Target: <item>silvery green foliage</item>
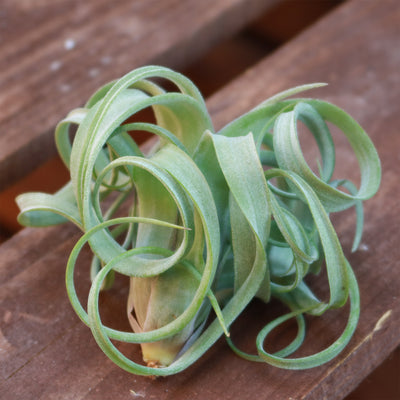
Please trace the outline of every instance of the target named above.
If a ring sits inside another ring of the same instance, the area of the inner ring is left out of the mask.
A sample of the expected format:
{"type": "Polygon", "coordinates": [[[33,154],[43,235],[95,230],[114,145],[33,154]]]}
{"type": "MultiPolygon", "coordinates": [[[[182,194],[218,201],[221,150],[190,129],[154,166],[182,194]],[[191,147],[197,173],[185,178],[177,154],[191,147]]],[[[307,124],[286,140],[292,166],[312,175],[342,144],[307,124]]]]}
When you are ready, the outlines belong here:
{"type": "Polygon", "coordinates": [[[135,374],[162,376],[178,373],[193,363],[224,334],[233,350],[246,359],[265,362],[282,368],[299,369],[315,367],[332,359],[347,345],[357,325],[360,302],[357,282],[328,215],[355,206],[357,215],[357,225],[353,251],[360,244],[363,220],[362,202],[375,194],[380,182],[380,162],[374,146],[362,128],[343,110],[327,102],[305,98],[287,99],[299,92],[311,89],[322,84],[303,85],[278,94],[232,122],[218,132],[214,131],[205,103],[198,89],[184,76],[163,67],[149,66],[132,71],[122,78],[105,86],[95,93],[83,108],[74,110],[58,124],[55,135],[58,150],[71,175],[71,181],[56,194],[30,193],[19,196],[17,200],[21,210],[19,220],[23,225],[42,226],[71,221],[84,232],[71,253],[66,270],[66,284],[71,303],[81,320],[90,327],[97,342],[106,355],[122,368],[135,374]],[[258,354],[246,354],[237,348],[229,335],[229,327],[255,296],[267,303],[273,296],[291,308],[291,312],[267,324],[259,333],[256,341],[258,354]],[[350,316],[344,332],[330,347],[316,354],[301,358],[287,357],[301,346],[305,335],[304,314],[320,315],[329,309],[343,306],[350,299],[350,316]],[[134,332],[121,332],[102,325],[99,310],[99,292],[111,285],[114,272],[130,276],[130,290],[126,313],[134,332]],[[359,189],[347,179],[332,180],[335,163],[335,149],[327,122],[337,126],[350,143],[360,167],[361,181],[359,189]],[[92,282],[86,311],[79,302],[74,286],[74,270],[79,253],[88,241],[93,252],[91,274],[92,282]],[[291,317],[298,321],[298,334],[291,344],[277,353],[270,354],[264,350],[265,339],[269,332],[291,317]],[[313,135],[319,149],[321,158],[319,173],[314,173],[306,163],[299,141],[297,129],[298,121],[304,123],[313,135]],[[317,298],[305,281],[307,274],[318,274],[323,264],[326,269],[330,296],[324,301],[317,298]],[[141,344],[146,365],[138,364],[125,357],[110,340],[141,344]],[[141,130],[158,136],[151,149],[144,155],[129,132],[141,130]],[[153,111],[156,123],[124,122],[149,106],[153,111]],[[162,78],[176,84],[177,92],[167,92],[152,78],[162,78]],[[70,137],[70,126],[78,127],[74,139],[70,137]]]}

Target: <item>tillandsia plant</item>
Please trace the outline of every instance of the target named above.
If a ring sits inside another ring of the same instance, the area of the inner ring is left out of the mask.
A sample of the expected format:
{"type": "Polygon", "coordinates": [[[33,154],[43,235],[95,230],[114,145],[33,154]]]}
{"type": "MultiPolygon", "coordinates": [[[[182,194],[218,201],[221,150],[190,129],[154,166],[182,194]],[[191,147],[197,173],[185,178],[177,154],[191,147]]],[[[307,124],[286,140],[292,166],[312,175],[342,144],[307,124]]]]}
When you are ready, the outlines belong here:
{"type": "Polygon", "coordinates": [[[330,213],[355,207],[357,224],[353,250],[360,244],[363,220],[362,202],[375,194],[380,182],[380,162],[373,144],[362,128],[343,110],[325,101],[303,98],[288,98],[298,93],[322,85],[314,84],[296,87],[272,97],[215,133],[203,98],[194,84],[182,75],[164,67],[150,66],[137,69],[98,90],[83,107],[72,111],[56,128],[55,139],[60,156],[70,171],[71,181],[56,194],[28,193],[16,198],[20,209],[19,222],[24,225],[43,226],[73,221],[84,233],[71,252],[66,269],[66,285],[71,304],[80,318],[91,330],[97,342],[106,355],[123,369],[138,375],[165,376],[180,372],[196,361],[224,334],[233,350],[241,357],[290,369],[303,369],[321,365],[336,356],[349,342],[358,322],[360,301],[357,282],[330,220],[330,213]],[[256,340],[258,354],[247,354],[236,347],[229,335],[229,327],[254,297],[268,303],[273,296],[289,307],[290,312],[267,324],[259,333],[256,340]],[[327,310],[343,306],[350,299],[350,315],[344,332],[332,345],[316,354],[300,358],[288,357],[302,345],[305,334],[305,314],[320,315],[327,310]],[[100,317],[99,296],[101,290],[110,286],[115,273],[126,275],[131,280],[126,315],[134,332],[118,331],[104,325],[100,317]],[[360,165],[361,178],[359,189],[347,179],[334,180],[335,149],[327,122],[333,124],[346,136],[360,165]],[[92,283],[86,310],[80,303],[75,289],[74,272],[78,255],[87,242],[93,253],[91,268],[92,283]],[[298,321],[298,335],[288,346],[277,353],[269,354],[263,346],[270,331],[292,317],[298,321]],[[307,126],[318,146],[321,158],[318,173],[313,172],[305,160],[298,137],[298,120],[307,126]],[[330,292],[326,302],[318,298],[304,280],[308,274],[318,274],[322,267],[326,269],[330,292]],[[113,341],[140,343],[145,364],[132,361],[118,350],[113,341]],[[131,132],[146,131],[158,137],[148,152],[142,153],[131,132]],[[144,108],[152,108],[156,122],[125,122],[144,108]],[[159,80],[176,85],[174,93],[165,91],[159,80]],[[77,126],[73,141],[70,129],[77,126]]]}

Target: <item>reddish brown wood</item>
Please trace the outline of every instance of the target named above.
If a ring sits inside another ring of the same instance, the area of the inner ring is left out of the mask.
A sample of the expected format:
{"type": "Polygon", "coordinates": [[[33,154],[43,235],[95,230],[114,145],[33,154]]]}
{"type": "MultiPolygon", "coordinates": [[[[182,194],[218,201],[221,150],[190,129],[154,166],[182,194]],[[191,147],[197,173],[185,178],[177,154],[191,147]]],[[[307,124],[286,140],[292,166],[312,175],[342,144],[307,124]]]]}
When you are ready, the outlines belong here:
{"type": "MultiPolygon", "coordinates": [[[[380,5],[374,2],[354,2],[344,5],[291,42],[211,98],[208,104],[213,113],[216,126],[220,127],[245,110],[254,106],[266,97],[291,86],[312,82],[328,82],[330,86],[313,91],[310,95],[324,98],[341,106],[354,116],[369,133],[377,147],[382,161],[383,175],[381,188],[377,196],[366,203],[366,221],[363,250],[349,256],[360,283],[362,299],[362,313],[359,327],[347,353],[326,367],[313,371],[314,383],[307,382],[302,373],[297,374],[293,387],[298,384],[297,393],[286,394],[295,399],[329,399],[342,398],[356,386],[400,344],[400,292],[398,234],[399,219],[398,154],[400,139],[397,133],[400,122],[398,108],[400,100],[398,60],[397,48],[400,37],[400,11],[396,1],[386,1],[380,5]],[[384,316],[389,316],[378,331],[378,321],[384,316]],[[238,90],[242,93],[240,97],[233,97],[238,90]]],[[[337,170],[357,176],[357,172],[346,152],[345,142],[340,141],[339,145],[337,170]]],[[[337,218],[336,224],[347,250],[351,245],[351,225],[347,216],[337,218]]]]}
{"type": "Polygon", "coordinates": [[[56,123],[71,109],[79,106],[101,85],[139,66],[154,63],[174,67],[182,67],[193,61],[213,45],[238,31],[279,0],[208,0],[202,1],[156,0],[140,1],[120,0],[116,1],[92,0],[83,2],[76,0],[41,1],[37,2],[7,0],[0,13],[0,128],[0,191],[55,153],[52,132],[56,123]]]}
{"type": "MultiPolygon", "coordinates": [[[[194,365],[179,375],[155,381],[130,375],[114,366],[98,349],[88,329],[80,323],[69,306],[64,287],[64,270],[68,251],[75,240],[73,229],[62,227],[45,230],[24,230],[0,247],[0,314],[1,334],[0,371],[4,380],[0,385],[0,398],[27,399],[31,398],[116,399],[134,398],[133,390],[139,398],[172,399],[342,399],[400,343],[400,289],[398,231],[399,214],[398,159],[400,115],[397,106],[400,102],[397,44],[400,37],[400,11],[395,0],[386,0],[384,8],[377,2],[348,2],[211,98],[208,103],[218,128],[273,93],[297,84],[315,81],[330,81],[329,87],[315,91],[314,95],[334,102],[348,111],[367,129],[375,143],[382,159],[383,173],[382,185],[379,194],[365,204],[366,219],[365,233],[360,251],[351,255],[352,223],[350,213],[335,218],[336,227],[359,282],[362,300],[362,308],[359,326],[347,349],[338,357],[326,365],[309,371],[286,371],[263,365],[246,362],[233,355],[222,340],[194,365]],[[50,248],[57,235],[64,235],[57,246],[50,248]]],[[[308,318],[309,329],[305,348],[299,355],[322,349],[335,339],[345,324],[345,311],[330,312],[321,318],[308,318]]],[[[243,348],[251,348],[252,335],[260,325],[282,312],[282,308],[274,303],[267,307],[255,302],[247,314],[234,325],[233,336],[243,348]]],[[[104,319],[119,327],[126,327],[126,322],[114,310],[122,310],[126,288],[122,279],[115,288],[103,295],[103,304],[113,304],[105,310],[104,319]]],[[[345,143],[338,139],[338,169],[356,177],[352,162],[347,156],[345,143]]],[[[294,335],[294,326],[288,325],[280,332],[281,337],[272,336],[272,345],[276,346],[294,335]]],[[[127,354],[138,358],[138,348],[123,347],[127,354]]],[[[81,294],[87,289],[88,281],[85,277],[80,288],[81,294]]]]}

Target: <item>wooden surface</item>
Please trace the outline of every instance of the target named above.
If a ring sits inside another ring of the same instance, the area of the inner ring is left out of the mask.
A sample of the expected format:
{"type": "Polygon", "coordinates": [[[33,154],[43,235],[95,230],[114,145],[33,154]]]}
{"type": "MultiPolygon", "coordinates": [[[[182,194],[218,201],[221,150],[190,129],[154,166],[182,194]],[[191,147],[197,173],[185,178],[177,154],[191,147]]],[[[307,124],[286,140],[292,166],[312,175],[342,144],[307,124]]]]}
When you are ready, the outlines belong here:
{"type": "MultiPolygon", "coordinates": [[[[313,91],[313,95],[334,102],[348,111],[367,129],[378,149],[383,165],[382,186],[377,196],[366,203],[365,212],[366,217],[365,232],[361,249],[356,253],[350,254],[353,221],[351,213],[334,218],[341,240],[359,281],[362,303],[360,323],[351,342],[340,356],[323,367],[307,371],[286,371],[265,365],[249,363],[233,355],[222,340],[194,365],[179,375],[154,381],[130,375],[114,366],[98,349],[88,329],[80,323],[70,307],[64,288],[64,270],[68,253],[79,234],[71,227],[61,227],[38,230],[25,229],[0,247],[0,371],[3,381],[0,385],[0,398],[27,399],[126,399],[135,398],[156,399],[330,399],[341,399],[355,387],[400,344],[400,289],[398,227],[400,209],[398,181],[400,138],[397,131],[400,124],[400,80],[399,67],[400,11],[397,0],[372,1],[366,2],[356,0],[348,2],[208,100],[208,104],[217,128],[254,106],[260,101],[278,91],[297,84],[326,80],[331,86],[313,91]],[[59,245],[48,251],[59,238],[59,245]]],[[[309,329],[305,349],[299,355],[322,349],[338,336],[346,321],[345,311],[331,312],[318,319],[308,318],[309,329]]],[[[260,324],[285,311],[275,302],[266,308],[258,302],[251,305],[249,313],[235,324],[232,333],[243,348],[251,348],[252,335],[260,324]]],[[[120,299],[127,293],[122,279],[114,289],[104,294],[102,302],[114,305],[105,310],[104,319],[116,327],[128,329],[127,322],[117,316],[117,311],[125,309],[120,299]]],[[[338,169],[356,177],[357,173],[351,160],[347,155],[346,144],[338,136],[338,169]]],[[[281,338],[273,336],[271,346],[276,346],[294,335],[294,326],[288,325],[280,332],[281,338]]],[[[138,349],[123,348],[132,357],[138,357],[138,349]]],[[[80,294],[87,290],[88,282],[83,281],[80,294]]]]}
{"type": "Polygon", "coordinates": [[[139,66],[154,63],[174,67],[181,67],[193,61],[216,43],[230,36],[279,0],[188,0],[143,0],[139,1],[123,0],[92,0],[22,1],[4,0],[1,5],[0,22],[0,191],[55,153],[52,131],[56,123],[71,109],[79,106],[101,85],[139,66]]]}

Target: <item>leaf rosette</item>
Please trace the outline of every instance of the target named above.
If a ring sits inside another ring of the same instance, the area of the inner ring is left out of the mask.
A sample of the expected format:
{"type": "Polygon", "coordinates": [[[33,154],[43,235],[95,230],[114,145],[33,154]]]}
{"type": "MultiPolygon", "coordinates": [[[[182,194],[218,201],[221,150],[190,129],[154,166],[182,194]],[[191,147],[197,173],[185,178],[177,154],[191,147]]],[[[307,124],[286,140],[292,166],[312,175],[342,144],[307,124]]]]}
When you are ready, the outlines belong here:
{"type": "Polygon", "coordinates": [[[363,220],[362,202],[375,194],[379,186],[381,170],[377,152],[364,130],[344,111],[325,101],[289,97],[322,84],[303,85],[277,94],[215,133],[201,93],[190,80],[178,73],[163,67],[150,66],[137,69],[98,90],[83,107],[72,111],[56,126],[55,139],[59,154],[70,171],[71,181],[55,194],[27,193],[16,198],[20,209],[19,222],[25,226],[46,226],[71,221],[84,232],[71,252],[66,269],[66,285],[71,304],[80,318],[91,330],[96,341],[107,356],[123,369],[138,375],[165,376],[180,372],[196,361],[224,334],[235,353],[246,359],[265,362],[282,368],[299,369],[315,367],[332,359],[345,347],[357,326],[360,305],[357,281],[330,220],[330,213],[356,207],[357,224],[353,250],[360,244],[363,220]],[[280,299],[291,311],[267,324],[259,333],[256,340],[257,354],[246,354],[235,345],[228,329],[254,297],[268,303],[272,297],[280,299]],[[305,314],[320,315],[330,309],[341,307],[350,299],[349,321],[341,336],[327,349],[308,357],[288,358],[302,345],[305,335],[305,314]],[[127,316],[132,332],[118,331],[102,324],[99,307],[100,291],[111,286],[116,273],[128,276],[130,284],[127,302],[127,316]],[[361,171],[361,182],[358,189],[349,179],[333,179],[335,164],[335,150],[328,123],[336,126],[344,134],[353,150],[361,171]],[[86,309],[80,302],[75,289],[74,273],[79,254],[87,242],[93,254],[91,266],[91,286],[86,309]],[[275,354],[269,354],[263,347],[269,332],[290,318],[295,318],[298,324],[298,335],[288,346],[275,354]],[[321,157],[319,173],[315,173],[306,162],[298,136],[298,121],[303,122],[313,136],[321,157]],[[329,291],[328,300],[320,300],[306,282],[307,274],[318,274],[323,265],[326,270],[329,291]],[[119,351],[114,341],[141,343],[144,365],[134,362],[119,351]],[[135,141],[134,131],[145,131],[157,137],[145,153],[135,141]],[[135,121],[143,109],[152,109],[155,123],[135,121]],[[168,93],[159,81],[172,83],[177,89],[168,93]]]}

